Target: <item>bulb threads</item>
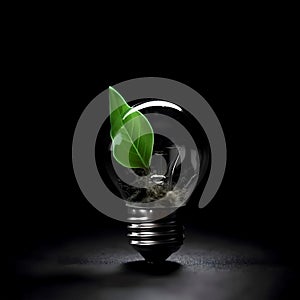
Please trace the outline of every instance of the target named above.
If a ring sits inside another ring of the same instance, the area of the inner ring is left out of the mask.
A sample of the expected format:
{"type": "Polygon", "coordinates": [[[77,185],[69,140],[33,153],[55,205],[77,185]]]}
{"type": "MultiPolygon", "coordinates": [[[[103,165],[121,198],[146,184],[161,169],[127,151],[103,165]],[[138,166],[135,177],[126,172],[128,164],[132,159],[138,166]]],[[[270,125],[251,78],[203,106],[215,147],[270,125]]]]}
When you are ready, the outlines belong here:
{"type": "Polygon", "coordinates": [[[178,250],[181,246],[185,237],[184,234],[184,228],[181,223],[176,216],[176,214],[172,214],[172,215],[162,219],[153,222],[137,223],[132,223],[127,226],[128,232],[127,236],[129,239],[129,243],[144,257],[147,262],[152,263],[157,263],[165,261],[170,255],[178,250]]]}

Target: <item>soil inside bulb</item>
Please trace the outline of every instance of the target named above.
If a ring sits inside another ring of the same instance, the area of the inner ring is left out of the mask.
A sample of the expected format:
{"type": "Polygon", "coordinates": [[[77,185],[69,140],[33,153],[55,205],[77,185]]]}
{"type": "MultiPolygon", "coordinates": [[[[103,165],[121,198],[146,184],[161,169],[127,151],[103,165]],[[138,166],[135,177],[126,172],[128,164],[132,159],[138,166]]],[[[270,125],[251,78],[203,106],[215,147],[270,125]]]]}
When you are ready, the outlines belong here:
{"type": "MultiPolygon", "coordinates": [[[[134,192],[131,190],[127,195],[125,201],[138,204],[139,203],[151,203],[155,207],[166,207],[181,206],[184,204],[185,198],[184,196],[186,192],[184,188],[178,189],[180,188],[174,187],[170,184],[169,179],[162,175],[157,175],[155,172],[154,174],[150,172],[147,176],[136,176],[134,183],[135,186],[143,186],[143,188],[134,190],[134,192]]],[[[136,173],[136,169],[134,172],[136,173]]]]}

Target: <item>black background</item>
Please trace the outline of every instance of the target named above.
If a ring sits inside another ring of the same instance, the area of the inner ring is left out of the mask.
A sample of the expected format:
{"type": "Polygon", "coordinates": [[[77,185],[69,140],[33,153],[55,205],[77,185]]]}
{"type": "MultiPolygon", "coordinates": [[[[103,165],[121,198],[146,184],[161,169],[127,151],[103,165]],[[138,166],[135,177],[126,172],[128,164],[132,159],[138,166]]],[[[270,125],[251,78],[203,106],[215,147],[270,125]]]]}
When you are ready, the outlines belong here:
{"type": "MultiPolygon", "coordinates": [[[[272,14],[270,6],[265,12],[260,8],[247,18],[242,10],[235,14],[236,6],[233,10],[234,18],[221,12],[225,19],[220,19],[217,14],[200,24],[206,13],[195,9],[196,16],[192,16],[192,7],[185,13],[188,23],[179,16],[174,16],[170,10],[158,16],[159,7],[148,19],[136,13],[130,20],[134,22],[129,26],[130,17],[124,13],[118,24],[114,12],[104,9],[96,11],[97,16],[85,15],[95,24],[87,24],[82,14],[73,13],[71,8],[64,12],[60,9],[46,17],[44,13],[50,8],[32,17],[21,10],[22,19],[18,16],[4,27],[10,29],[16,25],[9,35],[9,53],[3,57],[9,68],[4,76],[12,81],[5,102],[11,104],[11,108],[3,113],[3,118],[8,116],[4,130],[12,129],[5,147],[13,154],[10,170],[6,176],[12,184],[9,188],[10,195],[3,200],[9,207],[11,213],[3,231],[9,238],[9,261],[17,263],[17,284],[10,292],[19,290],[27,297],[26,291],[48,286],[49,290],[59,289],[61,282],[72,282],[71,291],[79,283],[74,276],[53,278],[45,270],[44,278],[32,277],[30,269],[22,268],[31,264],[39,267],[39,263],[47,259],[47,245],[74,237],[99,236],[99,244],[111,230],[115,239],[126,234],[125,224],[111,219],[98,212],[83,196],[77,184],[72,167],[72,139],[76,124],[83,110],[93,98],[109,86],[132,78],[153,76],[174,79],[191,87],[201,94],[215,111],[224,130],[228,152],[226,172],[221,187],[213,200],[207,207],[187,212],[187,232],[199,232],[200,244],[202,233],[207,236],[234,237],[239,241],[253,242],[263,245],[292,265],[296,265],[298,252],[297,241],[298,234],[297,185],[295,145],[297,140],[295,110],[297,93],[292,90],[296,85],[294,73],[293,46],[289,35],[290,29],[283,28],[282,9],[279,14],[272,14]],[[171,14],[174,18],[170,24],[165,18],[171,14]],[[38,251],[45,244],[45,252],[38,251]]],[[[260,281],[264,282],[264,275],[253,278],[253,286],[260,290],[260,281]]],[[[124,277],[117,277],[112,283],[123,281],[131,273],[126,271],[124,277]]],[[[262,261],[260,270],[265,269],[262,261]]],[[[7,219],[3,209],[3,219],[7,219]]]]}
{"type": "MultiPolygon", "coordinates": [[[[124,229],[125,225],[110,219],[93,208],[81,193],[73,174],[71,153],[73,133],[80,115],[89,102],[107,87],[132,78],[153,76],[173,79],[188,85],[200,93],[212,107],[221,122],[227,142],[228,158],[224,180],[214,200],[206,207],[189,213],[189,227],[225,235],[231,235],[243,239],[254,239],[280,250],[286,258],[292,258],[296,252],[294,243],[297,217],[296,204],[297,198],[291,193],[293,159],[291,133],[291,117],[293,101],[288,89],[293,84],[289,77],[287,55],[278,48],[278,40],[268,32],[250,28],[217,30],[218,35],[211,35],[211,40],[204,41],[200,34],[194,43],[185,33],[160,40],[153,39],[150,31],[136,37],[130,42],[120,42],[121,32],[114,37],[106,35],[104,29],[90,39],[76,27],[73,32],[64,28],[57,36],[51,29],[31,37],[21,33],[19,49],[15,49],[13,73],[14,85],[11,95],[17,100],[18,118],[16,131],[18,171],[16,176],[19,183],[13,191],[16,200],[12,206],[13,220],[18,223],[14,249],[18,253],[50,238],[99,230],[103,227],[124,229]]],[[[131,32],[124,32],[127,38],[131,36],[131,32]]]]}

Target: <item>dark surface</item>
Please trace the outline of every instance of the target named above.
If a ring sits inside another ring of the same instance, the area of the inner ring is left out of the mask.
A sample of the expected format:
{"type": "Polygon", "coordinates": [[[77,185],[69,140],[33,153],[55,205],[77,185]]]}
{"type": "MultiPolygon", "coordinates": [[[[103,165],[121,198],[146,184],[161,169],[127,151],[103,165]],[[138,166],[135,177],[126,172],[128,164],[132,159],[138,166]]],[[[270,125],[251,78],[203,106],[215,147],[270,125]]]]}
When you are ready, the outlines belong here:
{"type": "Polygon", "coordinates": [[[186,242],[180,250],[172,255],[165,263],[155,266],[147,264],[141,258],[128,244],[123,231],[100,231],[98,235],[89,235],[65,238],[60,240],[44,242],[18,257],[17,262],[17,289],[20,299],[57,300],[66,299],[125,299],[162,299],[166,300],[171,299],[247,299],[251,300],[288,299],[296,279],[296,275],[292,268],[279,253],[258,244],[234,239],[194,232],[189,232],[186,242]]]}

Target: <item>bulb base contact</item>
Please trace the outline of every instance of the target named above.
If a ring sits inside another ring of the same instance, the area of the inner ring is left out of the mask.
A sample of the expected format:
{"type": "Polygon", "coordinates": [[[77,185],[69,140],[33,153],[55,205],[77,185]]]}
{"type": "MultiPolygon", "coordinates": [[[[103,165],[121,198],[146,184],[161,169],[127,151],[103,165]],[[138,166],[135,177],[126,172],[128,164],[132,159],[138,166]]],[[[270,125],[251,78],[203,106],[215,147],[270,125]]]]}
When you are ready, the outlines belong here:
{"type": "Polygon", "coordinates": [[[127,226],[128,230],[127,238],[129,238],[129,242],[133,247],[136,250],[144,257],[147,262],[152,263],[159,263],[165,261],[170,255],[178,250],[181,246],[185,237],[184,232],[184,228],[176,212],[165,218],[153,222],[137,223],[132,223],[127,226]]]}

